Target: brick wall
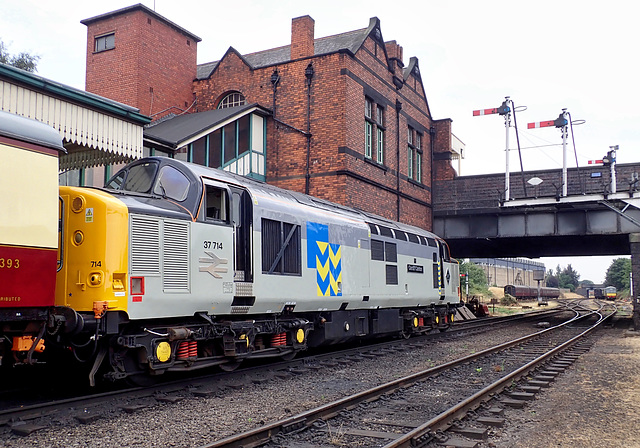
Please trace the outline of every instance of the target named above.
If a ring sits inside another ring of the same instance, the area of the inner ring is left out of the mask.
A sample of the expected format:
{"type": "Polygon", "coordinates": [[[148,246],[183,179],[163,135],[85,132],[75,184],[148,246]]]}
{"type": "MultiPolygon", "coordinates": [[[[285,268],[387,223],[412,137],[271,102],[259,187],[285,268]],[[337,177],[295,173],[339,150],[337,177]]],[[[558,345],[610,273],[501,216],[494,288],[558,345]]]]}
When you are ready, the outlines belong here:
{"type": "MultiPolygon", "coordinates": [[[[249,103],[257,103],[270,108],[274,108],[274,91],[270,76],[276,71],[280,77],[275,94],[275,118],[287,125],[270,121],[268,128],[267,181],[278,186],[304,192],[306,185],[307,155],[307,138],[303,133],[309,124],[311,134],[309,154],[309,194],[382,215],[395,221],[400,205],[400,221],[430,229],[432,225],[431,198],[431,143],[430,130],[432,125],[422,85],[412,74],[400,91],[393,84],[394,73],[389,71],[383,46],[370,37],[354,57],[346,52],[295,60],[281,65],[255,69],[248,67],[233,49],[226,53],[209,79],[196,81],[194,85],[199,111],[215,108],[220,100],[231,91],[240,91],[249,103]],[[384,108],[385,157],[383,166],[364,158],[364,104],[366,94],[384,108]],[[423,133],[422,184],[407,179],[407,129],[409,125],[423,133]],[[305,71],[310,63],[314,71],[310,91],[306,85],[305,71]],[[310,92],[310,124],[306,123],[310,92]],[[396,112],[396,100],[402,104],[401,111],[396,112]]],[[[313,30],[313,19],[307,16],[292,21],[292,42],[308,41],[309,29],[313,30]]],[[[386,50],[395,58],[390,64],[396,64],[396,76],[401,76],[402,48],[394,42],[386,43],[386,50]]],[[[442,142],[450,149],[449,141],[444,136],[450,126],[441,126],[442,142]]]]}
{"type": "MultiPolygon", "coordinates": [[[[440,180],[434,181],[434,211],[452,212],[456,210],[491,208],[497,207],[501,198],[504,198],[505,182],[505,174],[482,175],[458,177],[451,180],[440,180]]],[[[510,173],[510,198],[515,199],[542,197],[554,197],[562,194],[562,170],[543,170],[525,172],[523,184],[521,172],[510,173]],[[526,182],[536,176],[544,181],[536,187],[530,185],[526,182]]],[[[572,168],[567,170],[568,195],[590,194],[610,192],[610,168],[601,166],[590,166],[588,167],[572,168]]],[[[616,188],[617,192],[629,191],[630,186],[633,176],[637,176],[640,171],[640,167],[636,164],[617,164],[616,169],[616,188]]]]}
{"type": "Polygon", "coordinates": [[[198,101],[192,112],[211,110],[230,92],[240,91],[248,102],[274,109],[275,119],[267,122],[267,181],[278,186],[303,192],[362,209],[428,229],[432,228],[432,164],[437,165],[435,178],[452,176],[447,156],[451,146],[451,120],[432,121],[415,57],[411,59],[412,74],[404,75],[403,48],[394,41],[381,42],[379,30],[375,29],[355,55],[345,51],[314,57],[314,20],[308,16],[293,18],[291,32],[291,61],[274,66],[250,68],[233,48],[229,49],[208,79],[193,81],[196,74],[196,41],[167,21],[160,20],[152,11],[138,5],[87,23],[87,90],[138,107],[144,114],[153,114],[171,107],[186,108],[195,96],[198,101]],[[384,109],[384,164],[364,158],[365,95],[384,109]],[[409,126],[422,134],[422,179],[419,183],[408,178],[408,151],[407,130],[409,126]],[[94,36],[116,31],[116,49],[98,53],[93,52],[94,36]],[[304,74],[310,63],[314,71],[310,89],[304,74]],[[275,71],[280,77],[275,91],[270,78],[275,71]],[[432,153],[440,155],[434,162],[432,153]]]}
{"type": "Polygon", "coordinates": [[[106,16],[102,19],[87,22],[86,87],[87,91],[139,108],[142,113],[150,116],[169,108],[175,113],[188,108],[194,100],[192,89],[192,80],[196,77],[197,38],[182,32],[144,9],[133,7],[119,14],[106,16]],[[115,33],[115,48],[95,53],[95,37],[108,33],[115,33]]]}

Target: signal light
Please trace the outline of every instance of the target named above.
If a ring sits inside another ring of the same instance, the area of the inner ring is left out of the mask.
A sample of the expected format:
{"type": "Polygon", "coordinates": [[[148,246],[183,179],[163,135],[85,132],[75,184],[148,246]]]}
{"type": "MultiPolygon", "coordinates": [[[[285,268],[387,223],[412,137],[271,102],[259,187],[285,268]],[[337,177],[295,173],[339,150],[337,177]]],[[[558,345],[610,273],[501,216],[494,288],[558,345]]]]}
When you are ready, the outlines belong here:
{"type": "Polygon", "coordinates": [[[554,125],[558,128],[566,126],[568,124],[568,120],[565,118],[563,113],[561,113],[558,117],[558,118],[553,121],[554,125]]]}
{"type": "Polygon", "coordinates": [[[499,115],[506,115],[510,112],[510,108],[507,104],[507,101],[504,101],[501,106],[497,108],[497,111],[499,115]]]}
{"type": "Polygon", "coordinates": [[[603,157],[602,162],[605,166],[609,166],[616,161],[616,156],[615,151],[611,150],[613,151],[608,151],[606,156],[603,157]]]}

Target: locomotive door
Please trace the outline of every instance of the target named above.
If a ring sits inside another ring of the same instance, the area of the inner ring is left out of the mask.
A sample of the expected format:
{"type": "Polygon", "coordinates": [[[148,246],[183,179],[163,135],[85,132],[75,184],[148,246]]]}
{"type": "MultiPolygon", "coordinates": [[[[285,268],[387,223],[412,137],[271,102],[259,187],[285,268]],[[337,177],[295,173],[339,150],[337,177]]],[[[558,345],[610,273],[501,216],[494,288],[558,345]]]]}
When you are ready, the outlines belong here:
{"type": "Polygon", "coordinates": [[[245,190],[234,186],[230,186],[232,198],[231,202],[232,206],[232,218],[235,236],[234,271],[234,282],[253,282],[252,238],[252,223],[253,219],[252,208],[252,202],[250,194],[245,190]]]}
{"type": "Polygon", "coordinates": [[[446,266],[447,266],[445,262],[448,261],[445,252],[445,248],[442,242],[438,241],[438,245],[439,273],[439,288],[440,300],[444,300],[446,295],[445,280],[445,276],[449,274],[448,270],[445,274],[446,266]]]}

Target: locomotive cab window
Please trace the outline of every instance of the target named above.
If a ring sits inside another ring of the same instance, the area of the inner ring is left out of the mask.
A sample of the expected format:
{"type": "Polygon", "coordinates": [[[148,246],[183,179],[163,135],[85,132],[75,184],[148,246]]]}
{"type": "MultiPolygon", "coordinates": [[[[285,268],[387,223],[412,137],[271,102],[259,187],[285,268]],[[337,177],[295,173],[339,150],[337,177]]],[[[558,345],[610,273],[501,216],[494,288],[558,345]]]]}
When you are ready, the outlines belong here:
{"type": "Polygon", "coordinates": [[[206,185],[204,211],[205,209],[205,218],[208,220],[216,220],[228,222],[229,210],[228,205],[228,195],[226,190],[221,188],[210,185],[206,185]]]}
{"type": "Polygon", "coordinates": [[[190,186],[190,181],[183,173],[171,166],[164,166],[159,173],[153,192],[158,195],[167,198],[182,202],[187,198],[190,186]]]}
{"type": "Polygon", "coordinates": [[[133,166],[116,174],[106,185],[106,188],[117,190],[122,190],[141,193],[149,193],[157,170],[157,163],[142,163],[133,166]]]}

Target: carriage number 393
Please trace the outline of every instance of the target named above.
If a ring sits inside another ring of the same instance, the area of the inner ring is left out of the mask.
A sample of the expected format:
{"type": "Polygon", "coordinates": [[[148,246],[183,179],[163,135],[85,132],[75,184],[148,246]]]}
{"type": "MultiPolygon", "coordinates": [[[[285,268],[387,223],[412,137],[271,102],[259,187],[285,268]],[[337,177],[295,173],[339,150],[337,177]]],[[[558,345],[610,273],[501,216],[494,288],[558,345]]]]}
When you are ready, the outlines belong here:
{"type": "Polygon", "coordinates": [[[221,250],[223,249],[223,245],[222,242],[210,241],[204,241],[203,245],[204,249],[214,249],[221,250]]]}
{"type": "Polygon", "coordinates": [[[20,266],[20,259],[2,258],[0,258],[0,269],[18,269],[20,266]]]}

